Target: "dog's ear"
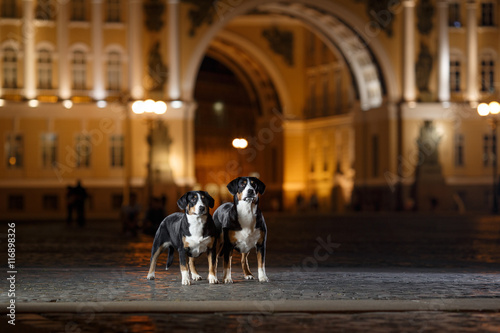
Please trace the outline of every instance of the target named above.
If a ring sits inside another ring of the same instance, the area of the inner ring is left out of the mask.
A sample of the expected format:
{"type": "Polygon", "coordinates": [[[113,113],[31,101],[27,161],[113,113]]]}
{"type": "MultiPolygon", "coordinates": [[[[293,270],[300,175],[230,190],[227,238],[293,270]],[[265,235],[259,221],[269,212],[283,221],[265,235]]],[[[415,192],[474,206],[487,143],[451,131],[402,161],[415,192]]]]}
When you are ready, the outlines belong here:
{"type": "Polygon", "coordinates": [[[204,191],[203,192],[204,194],[208,200],[209,207],[212,208],[214,207],[215,202],[213,198],[212,198],[208,192],[204,191]]]}
{"type": "Polygon", "coordinates": [[[264,194],[266,186],[261,180],[255,177],[251,177],[250,180],[255,182],[257,185],[257,192],[262,195],[263,194],[264,194]]]}
{"type": "Polygon", "coordinates": [[[185,209],[187,205],[187,197],[189,193],[190,192],[186,192],[182,197],[178,199],[177,203],[178,207],[182,210],[186,210],[185,209]]]}
{"type": "Polygon", "coordinates": [[[228,189],[230,193],[234,196],[237,192],[238,188],[238,184],[241,177],[238,177],[230,182],[227,186],[228,189]]]}

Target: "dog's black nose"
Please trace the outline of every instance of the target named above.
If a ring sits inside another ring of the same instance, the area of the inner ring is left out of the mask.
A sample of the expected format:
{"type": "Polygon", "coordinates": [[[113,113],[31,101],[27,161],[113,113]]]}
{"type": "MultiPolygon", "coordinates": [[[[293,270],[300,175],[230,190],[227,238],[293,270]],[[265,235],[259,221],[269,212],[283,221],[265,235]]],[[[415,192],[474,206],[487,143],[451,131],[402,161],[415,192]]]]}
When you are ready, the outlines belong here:
{"type": "Polygon", "coordinates": [[[249,188],[247,193],[249,194],[247,195],[255,195],[255,190],[251,188],[249,188]]]}
{"type": "Polygon", "coordinates": [[[204,213],[206,211],[206,207],[204,206],[200,206],[199,209],[199,213],[204,213]]]}

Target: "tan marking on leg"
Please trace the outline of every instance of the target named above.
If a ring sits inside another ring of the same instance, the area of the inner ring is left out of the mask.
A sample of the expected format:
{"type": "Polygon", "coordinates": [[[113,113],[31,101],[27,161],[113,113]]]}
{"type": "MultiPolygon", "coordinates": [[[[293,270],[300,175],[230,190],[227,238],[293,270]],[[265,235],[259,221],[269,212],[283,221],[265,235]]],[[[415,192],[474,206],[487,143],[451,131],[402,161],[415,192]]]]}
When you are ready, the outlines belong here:
{"type": "Polygon", "coordinates": [[[231,271],[232,255],[229,255],[229,259],[227,263],[224,260],[223,267],[223,271],[224,269],[223,275],[223,279],[224,283],[233,283],[231,276],[231,271]]]}
{"type": "Polygon", "coordinates": [[[198,273],[195,267],[195,260],[193,257],[189,257],[189,267],[191,274],[192,280],[196,281],[201,280],[202,280],[202,278],[198,273]]]}
{"type": "Polygon", "coordinates": [[[242,253],[241,256],[241,263],[243,272],[245,279],[250,280],[254,278],[249,268],[248,261],[248,257],[249,253],[242,253]]]}
{"type": "Polygon", "coordinates": [[[209,274],[208,279],[210,284],[214,284],[218,283],[217,276],[216,268],[217,266],[217,254],[210,249],[207,253],[208,262],[209,270],[209,274]],[[215,256],[215,265],[213,264],[212,263],[213,256],[215,256]]]}
{"type": "Polygon", "coordinates": [[[186,265],[182,265],[181,263],[180,267],[182,279],[182,284],[185,285],[189,285],[191,284],[189,278],[189,273],[188,266],[186,265]]]}
{"type": "Polygon", "coordinates": [[[184,235],[182,238],[182,243],[183,241],[184,248],[186,248],[190,247],[190,246],[189,242],[186,241],[186,237],[184,235]]]}
{"type": "Polygon", "coordinates": [[[155,279],[155,269],[157,261],[159,256],[162,252],[162,246],[160,246],[157,250],[153,256],[151,260],[150,267],[147,277],[147,279],[151,280],[155,279]]]}

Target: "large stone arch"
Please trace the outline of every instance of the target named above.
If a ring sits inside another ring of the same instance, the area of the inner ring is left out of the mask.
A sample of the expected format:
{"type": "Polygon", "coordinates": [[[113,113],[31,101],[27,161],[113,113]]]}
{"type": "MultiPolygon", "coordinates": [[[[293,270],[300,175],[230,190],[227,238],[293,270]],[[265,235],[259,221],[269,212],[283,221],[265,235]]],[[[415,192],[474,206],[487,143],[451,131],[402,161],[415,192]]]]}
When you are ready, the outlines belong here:
{"type": "MultiPolygon", "coordinates": [[[[363,39],[364,31],[368,23],[362,20],[354,14],[340,5],[326,0],[306,0],[271,2],[264,0],[247,1],[225,13],[219,13],[218,19],[204,33],[193,50],[183,74],[182,85],[182,95],[184,100],[189,101],[193,99],[193,92],[199,67],[204,56],[211,42],[229,21],[252,10],[256,10],[273,13],[277,13],[297,18],[325,37],[324,40],[330,48],[336,47],[342,53],[356,80],[361,109],[365,110],[378,107],[382,104],[384,84],[388,99],[396,102],[400,94],[397,87],[396,76],[384,48],[375,37],[368,41],[363,39]]],[[[283,94],[286,89],[281,89],[277,83],[278,90],[285,110],[287,106],[286,99],[283,94]]],[[[279,75],[273,75],[274,79],[279,75]]]]}

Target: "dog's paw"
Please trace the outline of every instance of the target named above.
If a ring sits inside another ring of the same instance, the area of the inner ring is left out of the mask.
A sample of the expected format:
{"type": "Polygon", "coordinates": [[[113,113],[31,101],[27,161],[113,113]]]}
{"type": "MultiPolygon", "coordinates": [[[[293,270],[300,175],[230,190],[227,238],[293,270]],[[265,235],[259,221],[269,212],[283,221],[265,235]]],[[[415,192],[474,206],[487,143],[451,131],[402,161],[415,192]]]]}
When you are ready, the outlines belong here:
{"type": "Polygon", "coordinates": [[[191,283],[189,279],[182,279],[182,285],[191,285],[191,283]]]}
{"type": "Polygon", "coordinates": [[[218,284],[219,282],[217,278],[213,275],[209,275],[208,279],[210,284],[218,284]]]}
{"type": "Polygon", "coordinates": [[[154,280],[155,278],[155,273],[150,273],[147,275],[147,279],[150,280],[154,280]]]}
{"type": "Polygon", "coordinates": [[[247,280],[253,280],[254,278],[254,276],[252,275],[245,275],[244,279],[245,278],[247,280]]]}
{"type": "Polygon", "coordinates": [[[197,281],[202,280],[202,276],[198,274],[191,274],[192,278],[193,281],[197,281]]]}
{"type": "Polygon", "coordinates": [[[265,275],[261,276],[259,278],[260,283],[261,282],[269,282],[269,280],[267,276],[265,275]]]}
{"type": "Polygon", "coordinates": [[[226,277],[228,278],[224,278],[224,282],[225,284],[229,284],[233,283],[233,281],[231,277],[226,277]]]}

